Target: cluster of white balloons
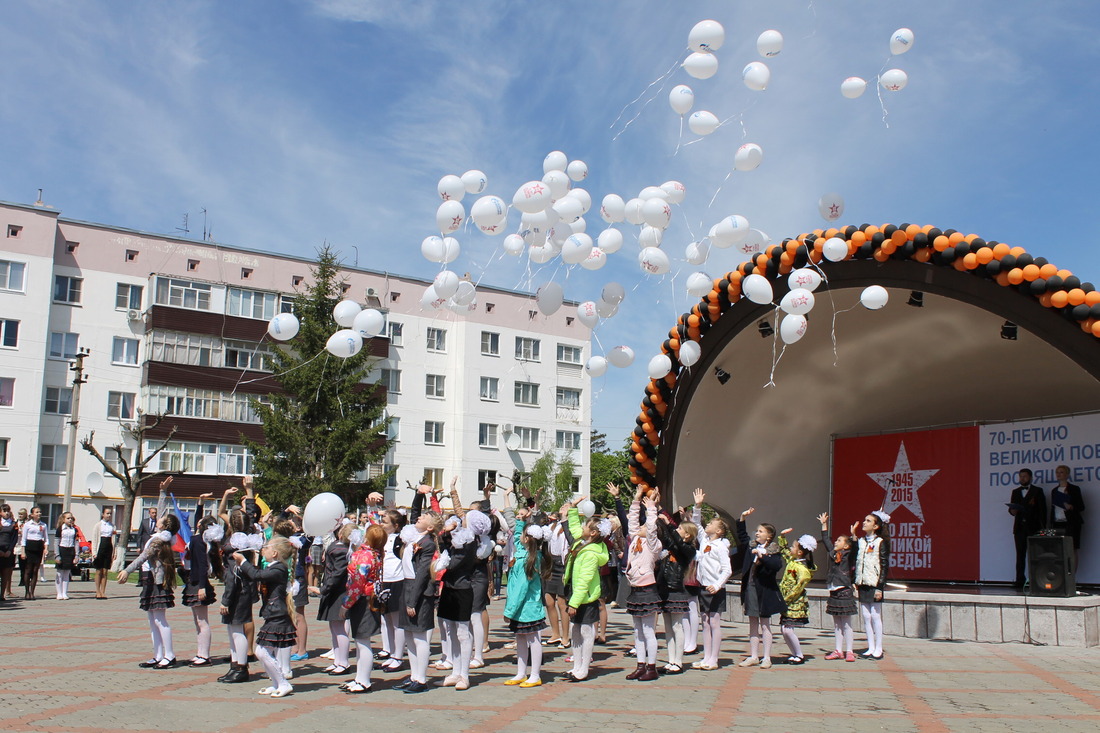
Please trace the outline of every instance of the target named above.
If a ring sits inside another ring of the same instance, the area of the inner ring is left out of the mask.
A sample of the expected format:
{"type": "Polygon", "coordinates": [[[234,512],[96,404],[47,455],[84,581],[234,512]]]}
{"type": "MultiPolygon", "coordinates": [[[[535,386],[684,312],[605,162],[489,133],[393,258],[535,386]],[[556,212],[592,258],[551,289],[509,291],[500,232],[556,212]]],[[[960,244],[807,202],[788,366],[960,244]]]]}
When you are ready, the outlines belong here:
{"type": "MultiPolygon", "coordinates": [[[[385,327],[385,316],[377,309],[365,309],[353,300],[345,299],[338,302],[333,309],[333,320],[342,328],[333,333],[327,341],[325,349],[331,354],[340,358],[349,358],[359,353],[363,346],[364,340],[380,335],[385,327]]],[[[300,327],[299,319],[292,313],[279,313],[269,321],[268,334],[277,341],[288,341],[298,334],[300,327]]]]}
{"type": "MultiPolygon", "coordinates": [[[[878,84],[887,91],[899,91],[905,88],[908,82],[908,76],[905,71],[897,68],[891,68],[878,75],[878,84]]],[[[891,54],[895,56],[908,52],[914,43],[914,32],[908,28],[899,28],[892,34],[889,44],[891,54]]],[[[843,96],[850,99],[858,98],[865,92],[868,82],[864,79],[857,76],[847,77],[842,83],[840,89],[843,96]]]]}

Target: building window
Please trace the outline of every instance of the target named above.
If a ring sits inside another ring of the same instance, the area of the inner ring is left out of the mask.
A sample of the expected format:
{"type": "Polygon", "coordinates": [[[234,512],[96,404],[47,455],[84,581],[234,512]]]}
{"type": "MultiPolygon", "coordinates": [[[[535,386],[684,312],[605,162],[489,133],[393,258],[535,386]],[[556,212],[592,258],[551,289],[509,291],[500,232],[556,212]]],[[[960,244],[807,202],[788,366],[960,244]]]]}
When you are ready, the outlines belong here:
{"type": "Polygon", "coordinates": [[[400,394],[401,390],[401,372],[397,369],[384,369],[380,370],[381,375],[379,381],[386,388],[388,393],[396,394],[400,394]]]}
{"type": "Polygon", "coordinates": [[[148,407],[146,414],[162,414],[236,422],[259,423],[260,421],[252,406],[252,398],[263,404],[269,404],[270,400],[266,395],[252,395],[244,393],[228,393],[200,389],[157,385],[148,387],[148,407]]]}
{"type": "Polygon", "coordinates": [[[445,375],[440,375],[428,374],[426,377],[426,396],[434,398],[445,398],[445,375]]]}
{"type": "Polygon", "coordinates": [[[517,426],[514,430],[515,434],[520,438],[521,443],[519,450],[537,451],[540,447],[539,443],[540,433],[539,428],[517,426]]]}
{"type": "Polygon", "coordinates": [[[516,381],[514,391],[514,400],[516,405],[535,406],[539,405],[538,398],[538,384],[526,382],[522,382],[516,381]]]}
{"type": "Polygon", "coordinates": [[[107,414],[108,418],[112,418],[124,420],[132,420],[134,417],[134,410],[136,398],[136,394],[132,393],[110,391],[108,394],[108,409],[107,414]]]}
{"type": "Polygon", "coordinates": [[[188,365],[211,366],[220,360],[221,342],[213,337],[175,332],[154,331],[152,338],[152,360],[188,365]]]}
{"type": "Polygon", "coordinates": [[[210,310],[211,286],[208,284],[171,278],[157,277],[156,284],[155,302],[159,305],[200,310],[210,310]]]}
{"type": "Polygon", "coordinates": [[[487,486],[495,486],[498,474],[496,470],[480,469],[478,472],[478,490],[481,491],[487,486]]]}
{"type": "Polygon", "coordinates": [[[495,356],[499,356],[499,333],[484,331],[481,334],[481,353],[484,355],[495,356]]]}
{"type": "Polygon", "coordinates": [[[40,462],[40,470],[46,472],[64,472],[67,464],[67,445],[45,444],[41,445],[40,462]]]}
{"type": "Polygon", "coordinates": [[[60,303],[77,304],[81,303],[82,283],[82,279],[68,276],[56,275],[55,279],[53,300],[60,303]]]}
{"type": "Polygon", "coordinates": [[[271,371],[270,354],[268,350],[255,343],[238,341],[228,341],[224,341],[224,363],[226,367],[254,371],[271,371]]]}
{"type": "Polygon", "coordinates": [[[498,443],[498,424],[479,423],[479,447],[496,448],[498,443]]]}
{"type": "Polygon", "coordinates": [[[72,388],[58,387],[47,387],[45,391],[45,399],[44,412],[49,414],[64,415],[71,415],[72,409],[72,398],[73,392],[72,388]]]}
{"type": "Polygon", "coordinates": [[[498,390],[499,379],[495,377],[480,377],[480,399],[488,401],[499,401],[498,390]]]}
{"type": "MultiPolygon", "coordinates": [[[[162,451],[158,454],[159,464],[158,470],[176,472],[182,471],[190,473],[214,473],[217,465],[218,444],[209,444],[185,442],[168,442],[162,451]]],[[[156,448],[151,445],[150,449],[156,448]]]]}
{"type": "Polygon", "coordinates": [[[403,346],[403,324],[399,322],[394,322],[392,321],[388,323],[388,334],[391,346],[403,346]]]}
{"type": "Polygon", "coordinates": [[[558,449],[573,450],[580,450],[581,442],[581,434],[578,432],[562,431],[556,431],[556,446],[558,449]]]}
{"type": "Polygon", "coordinates": [[[139,341],[135,339],[130,339],[118,337],[114,337],[113,341],[112,358],[112,364],[138,365],[138,355],[139,341]]]}
{"type": "Polygon", "coordinates": [[[434,445],[442,445],[444,442],[444,423],[437,421],[426,421],[424,431],[424,440],[425,444],[434,445]]]}
{"type": "Polygon", "coordinates": [[[8,238],[20,238],[23,227],[19,225],[9,224],[7,228],[7,234],[8,238]]]}
{"type": "Polygon", "coordinates": [[[0,469],[4,469],[8,468],[8,452],[9,438],[0,438],[0,469]]]}
{"type": "Polygon", "coordinates": [[[79,336],[75,333],[68,333],[54,332],[50,334],[50,344],[49,357],[53,359],[62,359],[66,360],[74,358],[78,352],[79,348],[79,336]]]}
{"type": "Polygon", "coordinates": [[[423,483],[437,489],[443,489],[443,468],[425,468],[423,475],[423,483]]]}
{"type": "Polygon", "coordinates": [[[0,407],[12,407],[14,399],[14,389],[15,379],[8,377],[0,377],[0,407]]]}
{"type": "Polygon", "coordinates": [[[400,417],[390,417],[387,425],[386,432],[387,438],[391,441],[399,441],[400,425],[400,417]]]}
{"type": "Polygon", "coordinates": [[[383,471],[386,478],[385,488],[396,489],[398,485],[397,480],[397,471],[400,465],[394,464],[383,464],[383,471]]]}
{"type": "Polygon", "coordinates": [[[187,271],[196,271],[199,265],[199,260],[191,259],[187,259],[187,271]]]}
{"type": "Polygon", "coordinates": [[[18,344],[18,339],[19,321],[10,319],[0,319],[0,347],[16,348],[18,344]]]}
{"type": "Polygon", "coordinates": [[[139,253],[135,250],[131,250],[127,249],[125,252],[125,262],[132,262],[136,261],[139,253]]]}
{"type": "Polygon", "coordinates": [[[24,288],[25,271],[26,265],[23,263],[0,260],[0,290],[6,290],[23,292],[24,288]]]}
{"type": "Polygon", "coordinates": [[[253,456],[244,446],[234,445],[218,445],[218,475],[249,475],[253,473],[253,456]]]}
{"type": "Polygon", "coordinates": [[[270,320],[277,312],[277,294],[232,287],[228,289],[227,310],[227,315],[266,320],[270,320]]]}
{"type": "Polygon", "coordinates": [[[432,327],[428,327],[426,333],[427,350],[437,352],[446,352],[446,330],[432,327]]]}
{"type": "Polygon", "coordinates": [[[581,391],[576,389],[558,387],[556,391],[556,406],[560,407],[578,409],[580,406],[581,391]]]}
{"type": "Polygon", "coordinates": [[[516,359],[528,361],[540,361],[540,340],[526,337],[516,337],[515,342],[515,355],[516,359]]]}
{"type": "Polygon", "coordinates": [[[124,310],[133,309],[140,310],[142,306],[143,286],[124,283],[118,283],[116,290],[116,299],[115,308],[119,310],[124,310]]]}
{"type": "Polygon", "coordinates": [[[571,346],[563,344],[557,344],[557,361],[561,363],[574,364],[581,364],[583,351],[581,347],[571,346]]]}
{"type": "MultiPolygon", "coordinates": [[[[111,468],[124,475],[128,470],[127,466],[132,466],[132,462],[133,450],[126,448],[119,449],[115,447],[107,447],[104,451],[104,457],[111,468]]],[[[107,474],[106,469],[103,473],[107,474]]]]}

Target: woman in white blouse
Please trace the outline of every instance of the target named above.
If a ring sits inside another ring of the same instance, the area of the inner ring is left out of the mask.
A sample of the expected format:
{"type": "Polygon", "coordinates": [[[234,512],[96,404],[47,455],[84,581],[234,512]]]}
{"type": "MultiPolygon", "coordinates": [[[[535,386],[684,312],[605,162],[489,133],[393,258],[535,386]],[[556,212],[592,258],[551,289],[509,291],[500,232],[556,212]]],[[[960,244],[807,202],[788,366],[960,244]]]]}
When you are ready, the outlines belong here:
{"type": "Polygon", "coordinates": [[[64,512],[59,519],[56,531],[57,543],[57,559],[55,569],[55,584],[57,595],[57,600],[68,600],[68,590],[72,572],[77,568],[76,558],[80,533],[75,524],[75,516],[70,512],[64,512]]]}
{"type": "Polygon", "coordinates": [[[114,560],[118,531],[112,523],[113,512],[111,507],[103,507],[101,518],[94,527],[90,537],[95,555],[93,565],[96,571],[95,582],[95,599],[107,599],[106,590],[109,570],[114,560]]]}
{"type": "Polygon", "coordinates": [[[39,579],[39,573],[48,545],[48,529],[46,524],[41,521],[41,509],[36,506],[31,509],[29,518],[24,524],[21,532],[20,543],[26,560],[25,567],[25,578],[26,586],[25,599],[35,600],[34,592],[39,579]]]}

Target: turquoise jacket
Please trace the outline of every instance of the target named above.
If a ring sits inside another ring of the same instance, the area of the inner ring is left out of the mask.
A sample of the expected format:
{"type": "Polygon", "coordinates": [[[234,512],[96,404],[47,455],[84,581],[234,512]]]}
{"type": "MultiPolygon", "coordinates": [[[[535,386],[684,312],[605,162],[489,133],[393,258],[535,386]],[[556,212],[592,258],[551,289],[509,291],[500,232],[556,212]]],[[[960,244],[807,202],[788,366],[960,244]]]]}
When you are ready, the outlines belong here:
{"type": "MultiPolygon", "coordinates": [[[[509,571],[507,587],[507,597],[504,613],[505,618],[521,623],[529,623],[545,618],[545,608],[543,603],[542,580],[537,571],[533,577],[528,578],[526,571],[528,551],[522,540],[523,533],[527,525],[527,521],[517,519],[513,532],[514,552],[512,564],[509,571]]],[[[536,568],[540,567],[540,558],[536,558],[536,568]]]]}
{"type": "Polygon", "coordinates": [[[571,588],[569,606],[578,608],[582,605],[598,601],[602,594],[600,568],[608,562],[609,554],[606,544],[601,539],[586,546],[581,538],[583,527],[578,510],[572,506],[567,513],[568,524],[571,535],[576,538],[571,549],[563,579],[566,585],[571,588]]]}

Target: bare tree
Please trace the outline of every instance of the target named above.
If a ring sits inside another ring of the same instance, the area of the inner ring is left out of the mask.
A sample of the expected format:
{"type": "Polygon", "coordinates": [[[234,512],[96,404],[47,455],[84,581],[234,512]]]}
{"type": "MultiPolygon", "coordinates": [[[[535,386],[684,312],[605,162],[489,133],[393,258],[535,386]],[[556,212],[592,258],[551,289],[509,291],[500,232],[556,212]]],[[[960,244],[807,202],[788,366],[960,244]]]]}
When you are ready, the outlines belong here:
{"type": "Polygon", "coordinates": [[[125,563],[125,549],[128,543],[131,530],[133,505],[136,497],[141,492],[141,486],[145,481],[169,474],[164,470],[145,474],[145,469],[167,445],[176,433],[177,427],[173,426],[169,433],[151,453],[145,454],[145,435],[158,427],[166,416],[162,414],[150,415],[144,422],[139,411],[136,423],[120,425],[120,432],[137,443],[132,461],[127,460],[124,441],[107,447],[115,452],[118,462],[117,466],[108,460],[94,445],[94,431],[80,441],[81,447],[99,461],[104,470],[119,481],[124,502],[120,526],[119,548],[112,569],[119,570],[125,563]]]}

